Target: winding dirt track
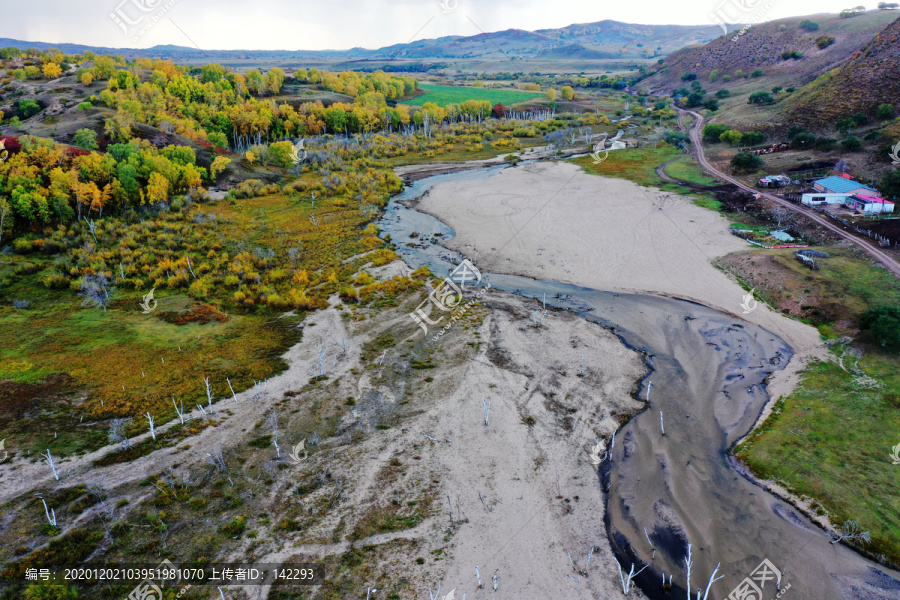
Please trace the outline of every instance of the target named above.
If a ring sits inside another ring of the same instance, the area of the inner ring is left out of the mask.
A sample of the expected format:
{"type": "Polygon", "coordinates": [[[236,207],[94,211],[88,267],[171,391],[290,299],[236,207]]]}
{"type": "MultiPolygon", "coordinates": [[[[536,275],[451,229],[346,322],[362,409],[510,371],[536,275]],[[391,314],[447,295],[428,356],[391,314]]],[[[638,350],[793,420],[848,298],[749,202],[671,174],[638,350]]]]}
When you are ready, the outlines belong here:
{"type": "MultiPolygon", "coordinates": [[[[701,135],[703,123],[703,117],[697,112],[678,108],[680,127],[682,114],[690,114],[695,118],[688,132],[693,146],[696,150],[697,158],[702,167],[715,177],[732,184],[743,190],[759,195],[780,205],[790,210],[800,214],[862,248],[896,276],[900,277],[900,263],[876,245],[866,239],[855,236],[811,210],[768,193],[759,191],[716,169],[707,159],[703,148],[701,135]]],[[[666,180],[671,178],[663,176],[666,180]]]]}

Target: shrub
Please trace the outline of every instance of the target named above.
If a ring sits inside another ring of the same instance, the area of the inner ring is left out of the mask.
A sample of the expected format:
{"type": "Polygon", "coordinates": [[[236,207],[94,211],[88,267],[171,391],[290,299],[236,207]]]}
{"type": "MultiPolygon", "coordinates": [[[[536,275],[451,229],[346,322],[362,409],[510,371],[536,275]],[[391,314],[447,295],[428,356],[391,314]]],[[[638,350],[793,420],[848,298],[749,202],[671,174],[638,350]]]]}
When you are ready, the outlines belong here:
{"type": "Polygon", "coordinates": [[[770,104],[774,102],[774,100],[771,95],[767,92],[759,91],[761,92],[756,92],[750,95],[748,99],[748,104],[770,104]]]}
{"type": "Polygon", "coordinates": [[[35,243],[31,240],[22,239],[18,239],[13,242],[13,248],[16,253],[23,254],[28,254],[35,250],[35,243]]]}
{"type": "Polygon", "coordinates": [[[893,117],[894,111],[892,104],[882,104],[877,107],[876,112],[876,116],[880,119],[889,119],[893,117]]]}
{"type": "Polygon", "coordinates": [[[869,309],[860,316],[859,323],[860,330],[869,330],[874,340],[884,347],[894,350],[900,348],[900,307],[892,306],[882,306],[869,309]]]}
{"type": "Polygon", "coordinates": [[[830,36],[822,36],[816,39],[816,44],[819,49],[824,49],[831,45],[835,42],[835,38],[830,36]]]}
{"type": "Polygon", "coordinates": [[[65,289],[69,287],[69,279],[60,273],[53,273],[44,277],[42,281],[44,286],[50,289],[65,289]]]}
{"type": "MultiPolygon", "coordinates": [[[[797,50],[788,50],[781,53],[781,57],[785,60],[794,59],[800,59],[804,57],[803,53],[797,50]]],[[[756,70],[759,71],[761,76],[762,72],[758,69],[756,70]]]]}
{"type": "Polygon", "coordinates": [[[862,144],[858,137],[854,136],[849,136],[849,137],[841,141],[841,144],[846,151],[850,152],[854,152],[859,150],[862,148],[862,144]]]}
{"type": "Polygon", "coordinates": [[[755,78],[760,77],[764,74],[762,70],[758,68],[752,72],[750,76],[755,78]]]}
{"type": "Polygon", "coordinates": [[[690,143],[690,138],[685,134],[681,132],[667,132],[664,139],[666,143],[676,146],[682,143],[686,144],[690,143]]]}
{"type": "Polygon", "coordinates": [[[844,133],[848,133],[856,126],[856,122],[852,119],[846,118],[842,118],[837,120],[836,124],[836,128],[839,132],[844,133]]]}
{"type": "Polygon", "coordinates": [[[716,111],[719,109],[719,105],[718,100],[713,98],[709,98],[703,102],[703,107],[710,111],[716,111]]]}
{"type": "Polygon", "coordinates": [[[232,537],[240,536],[246,529],[245,517],[239,516],[233,520],[219,527],[219,532],[232,537]]]}
{"type": "Polygon", "coordinates": [[[359,300],[359,294],[358,290],[351,286],[346,286],[340,289],[339,296],[343,301],[350,303],[357,303],[359,300]]]}
{"type": "Polygon", "coordinates": [[[822,137],[815,140],[815,145],[816,149],[824,151],[828,151],[832,149],[837,141],[833,138],[827,137],[822,137]]]}
{"type": "Polygon", "coordinates": [[[715,93],[715,97],[721,99],[722,99],[726,98],[730,96],[730,91],[726,89],[720,89],[715,93]]]}
{"type": "Polygon", "coordinates": [[[694,73],[684,73],[681,77],[682,82],[683,81],[692,81],[697,79],[697,75],[694,73]]]}
{"type": "Polygon", "coordinates": [[[763,167],[764,164],[762,158],[756,155],[748,153],[737,153],[732,159],[730,163],[733,172],[737,173],[744,172],[753,172],[763,167]]]}
{"type": "Polygon", "coordinates": [[[817,22],[815,22],[807,19],[800,22],[799,26],[803,29],[810,32],[818,30],[820,26],[817,22]]]}

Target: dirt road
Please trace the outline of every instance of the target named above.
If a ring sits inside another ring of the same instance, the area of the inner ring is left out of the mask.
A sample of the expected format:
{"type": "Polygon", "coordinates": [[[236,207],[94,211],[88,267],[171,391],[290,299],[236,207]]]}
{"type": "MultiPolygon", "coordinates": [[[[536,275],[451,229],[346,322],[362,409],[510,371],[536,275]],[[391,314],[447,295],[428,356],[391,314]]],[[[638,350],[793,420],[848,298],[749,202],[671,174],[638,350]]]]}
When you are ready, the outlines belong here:
{"type": "Polygon", "coordinates": [[[682,114],[689,114],[694,117],[694,121],[690,128],[689,133],[692,144],[696,150],[698,160],[702,167],[715,177],[722,180],[735,185],[741,189],[757,194],[790,210],[799,213],[830,231],[859,246],[877,260],[887,269],[895,275],[900,276],[900,263],[875,244],[865,239],[859,238],[811,210],[800,205],[790,202],[768,193],[759,191],[716,169],[706,158],[702,143],[703,116],[693,111],[678,109],[679,115],[679,123],[682,114]]]}

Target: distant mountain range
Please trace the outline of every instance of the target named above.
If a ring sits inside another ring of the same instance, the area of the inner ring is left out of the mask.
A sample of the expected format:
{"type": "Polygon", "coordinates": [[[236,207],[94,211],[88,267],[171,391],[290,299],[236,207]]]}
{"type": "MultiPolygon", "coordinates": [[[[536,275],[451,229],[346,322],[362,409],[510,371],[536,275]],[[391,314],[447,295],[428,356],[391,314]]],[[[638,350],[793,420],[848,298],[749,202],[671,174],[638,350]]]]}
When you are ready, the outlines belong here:
{"type": "Polygon", "coordinates": [[[149,57],[187,61],[221,61],[256,59],[279,60],[291,59],[322,60],[362,60],[387,61],[477,59],[589,59],[634,59],[664,56],[684,46],[709,42],[722,34],[721,29],[715,25],[686,26],[630,24],[609,20],[592,23],[571,25],[556,29],[545,29],[531,32],[517,29],[467,36],[455,36],[419,40],[372,50],[361,48],[316,51],[304,50],[202,50],[185,46],[163,45],[145,49],[100,47],[66,43],[33,42],[0,37],[0,47],[34,48],[38,49],[57,48],[65,53],[76,54],[90,51],[100,54],[120,54],[127,58],[149,57]]]}

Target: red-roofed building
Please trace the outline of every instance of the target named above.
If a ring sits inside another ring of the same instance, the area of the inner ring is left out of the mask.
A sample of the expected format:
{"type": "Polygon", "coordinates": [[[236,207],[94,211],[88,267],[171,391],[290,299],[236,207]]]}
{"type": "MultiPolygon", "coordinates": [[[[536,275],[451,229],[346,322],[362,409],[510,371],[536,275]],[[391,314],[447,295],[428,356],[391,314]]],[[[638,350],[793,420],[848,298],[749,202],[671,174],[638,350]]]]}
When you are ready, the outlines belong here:
{"type": "Polygon", "coordinates": [[[876,196],[859,194],[854,194],[849,197],[845,203],[846,206],[852,209],[865,214],[869,214],[892,213],[894,209],[894,203],[876,196]]]}

